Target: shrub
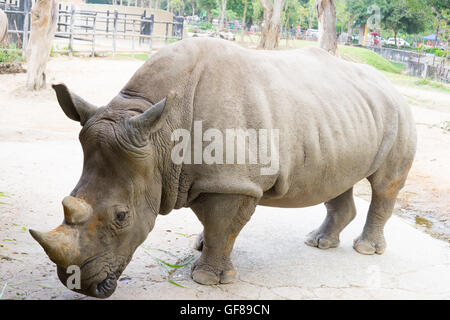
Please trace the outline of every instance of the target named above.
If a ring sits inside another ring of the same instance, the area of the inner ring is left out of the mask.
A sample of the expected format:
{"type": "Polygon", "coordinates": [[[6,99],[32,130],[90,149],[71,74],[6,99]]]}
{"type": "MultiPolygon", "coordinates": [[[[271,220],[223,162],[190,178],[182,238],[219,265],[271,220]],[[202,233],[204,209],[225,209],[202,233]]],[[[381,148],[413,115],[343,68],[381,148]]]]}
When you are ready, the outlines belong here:
{"type": "Polygon", "coordinates": [[[23,61],[23,57],[19,54],[19,50],[16,48],[15,44],[10,44],[7,49],[9,50],[7,50],[3,48],[0,48],[0,63],[11,63],[17,61],[23,61]]]}

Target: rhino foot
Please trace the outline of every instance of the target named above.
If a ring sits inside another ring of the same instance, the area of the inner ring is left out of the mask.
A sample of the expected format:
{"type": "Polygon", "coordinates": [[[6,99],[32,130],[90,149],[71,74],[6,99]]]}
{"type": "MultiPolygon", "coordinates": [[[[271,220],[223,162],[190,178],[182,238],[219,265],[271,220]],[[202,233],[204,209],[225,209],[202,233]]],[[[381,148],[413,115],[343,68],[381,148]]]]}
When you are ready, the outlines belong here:
{"type": "Polygon", "coordinates": [[[306,244],[313,247],[317,247],[321,249],[335,248],[338,247],[339,243],[339,238],[335,236],[331,236],[324,233],[320,232],[320,230],[315,230],[308,234],[304,244],[306,244]]]}
{"type": "Polygon", "coordinates": [[[353,247],[358,253],[368,255],[379,254],[383,254],[385,250],[386,246],[386,243],[383,236],[379,237],[378,239],[372,240],[368,239],[362,235],[357,238],[354,241],[353,247]]]}
{"type": "Polygon", "coordinates": [[[202,263],[200,262],[201,258],[193,264],[192,271],[192,277],[195,282],[205,285],[215,285],[220,283],[223,284],[231,283],[234,281],[236,274],[235,270],[233,268],[229,269],[218,267],[214,267],[208,264],[202,263]]]}

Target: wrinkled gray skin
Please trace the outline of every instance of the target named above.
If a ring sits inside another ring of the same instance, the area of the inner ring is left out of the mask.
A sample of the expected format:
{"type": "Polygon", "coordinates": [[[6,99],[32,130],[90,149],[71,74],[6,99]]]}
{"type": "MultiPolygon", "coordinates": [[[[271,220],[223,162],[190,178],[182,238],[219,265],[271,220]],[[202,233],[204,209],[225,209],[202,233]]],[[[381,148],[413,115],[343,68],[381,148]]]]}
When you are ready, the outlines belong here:
{"type": "Polygon", "coordinates": [[[49,233],[31,232],[58,266],[59,277],[66,285],[66,268],[73,264],[81,266],[82,282],[79,292],[101,298],[107,297],[114,292],[118,278],[130,260],[135,250],[145,239],[153,227],[158,214],[168,214],[173,208],[190,207],[202,222],[204,230],[197,243],[197,248],[202,250],[201,257],[193,264],[192,278],[202,284],[230,283],[235,275],[230,256],[235,239],[258,205],[299,208],[324,203],[328,213],[322,225],[307,236],[306,244],[324,249],[335,247],[339,244],[339,234],[356,215],[352,192],[353,185],[366,177],[371,182],[373,196],[364,229],[354,243],[355,250],[363,254],[382,254],[386,246],[383,234],[384,225],[391,215],[397,194],[403,186],[415,154],[416,142],[415,125],[408,106],[392,86],[379,72],[367,66],[343,61],[317,48],[291,51],[251,51],[222,40],[197,38],[185,40],[163,48],[142,66],[121,91],[106,107],[96,108],[69,91],[64,85],[54,85],[60,105],[68,117],[81,123],[80,141],[84,152],[84,165],[82,175],[71,195],[63,200],[65,219],[62,225],[49,233]],[[260,175],[260,165],[176,165],[171,161],[170,154],[174,143],[169,139],[173,130],[182,128],[192,131],[194,120],[203,120],[203,131],[209,128],[274,128],[280,130],[280,171],[273,175],[260,175]]]}

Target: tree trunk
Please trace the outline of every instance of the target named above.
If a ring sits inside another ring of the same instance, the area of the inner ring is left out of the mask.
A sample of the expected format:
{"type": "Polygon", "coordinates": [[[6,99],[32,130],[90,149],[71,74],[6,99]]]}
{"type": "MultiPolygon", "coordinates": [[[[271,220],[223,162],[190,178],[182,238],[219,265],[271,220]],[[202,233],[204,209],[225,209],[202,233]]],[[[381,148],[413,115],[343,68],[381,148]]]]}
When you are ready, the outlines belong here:
{"type": "Polygon", "coordinates": [[[224,29],[225,23],[226,5],[227,4],[226,0],[217,0],[217,4],[219,8],[220,15],[219,16],[219,22],[218,20],[219,26],[218,24],[219,31],[222,31],[224,29]]]}
{"type": "Polygon", "coordinates": [[[246,20],[247,8],[247,4],[248,0],[245,0],[244,5],[243,17],[242,22],[242,29],[244,30],[246,27],[246,20]]]}
{"type": "Polygon", "coordinates": [[[38,90],[44,88],[46,83],[45,71],[51,49],[52,41],[57,27],[58,11],[56,0],[37,0],[31,12],[31,33],[27,49],[27,55],[28,59],[27,68],[27,88],[30,90],[38,90]]]}
{"type": "Polygon", "coordinates": [[[359,26],[359,34],[358,41],[359,45],[362,45],[363,43],[365,30],[365,26],[364,24],[359,26]]]}
{"type": "Polygon", "coordinates": [[[353,19],[352,15],[349,19],[347,30],[348,37],[347,38],[346,44],[349,45],[351,45],[353,42],[352,36],[353,32],[353,19]]]}
{"type": "Polygon", "coordinates": [[[0,8],[0,43],[2,43],[2,42],[6,36],[8,29],[8,20],[6,14],[0,8]]]}
{"type": "Polygon", "coordinates": [[[397,42],[397,30],[396,29],[392,30],[394,31],[394,34],[395,46],[398,47],[397,42]]]}
{"type": "Polygon", "coordinates": [[[336,11],[335,7],[334,0],[316,0],[316,7],[318,16],[319,38],[319,47],[336,56],[337,50],[337,45],[336,22],[336,11]]]}
{"type": "Polygon", "coordinates": [[[435,40],[434,47],[435,48],[436,48],[438,44],[438,39],[437,41],[439,34],[440,27],[439,25],[439,21],[436,28],[435,40]]]}
{"type": "Polygon", "coordinates": [[[283,7],[284,0],[274,0],[273,4],[270,0],[259,0],[264,10],[263,21],[262,33],[259,45],[259,48],[268,49],[268,50],[278,48],[278,38],[280,30],[281,20],[281,11],[283,7]]]}

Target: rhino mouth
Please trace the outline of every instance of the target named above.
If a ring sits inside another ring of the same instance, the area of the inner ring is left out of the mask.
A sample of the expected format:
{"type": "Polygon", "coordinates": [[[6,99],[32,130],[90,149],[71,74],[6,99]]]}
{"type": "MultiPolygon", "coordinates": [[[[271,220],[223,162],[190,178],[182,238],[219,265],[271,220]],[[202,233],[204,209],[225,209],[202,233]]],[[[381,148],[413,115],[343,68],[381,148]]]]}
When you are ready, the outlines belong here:
{"type": "Polygon", "coordinates": [[[109,276],[105,279],[99,283],[97,285],[95,291],[95,296],[99,298],[106,298],[112,295],[114,292],[117,286],[117,281],[116,277],[114,275],[110,276],[109,276]]]}

